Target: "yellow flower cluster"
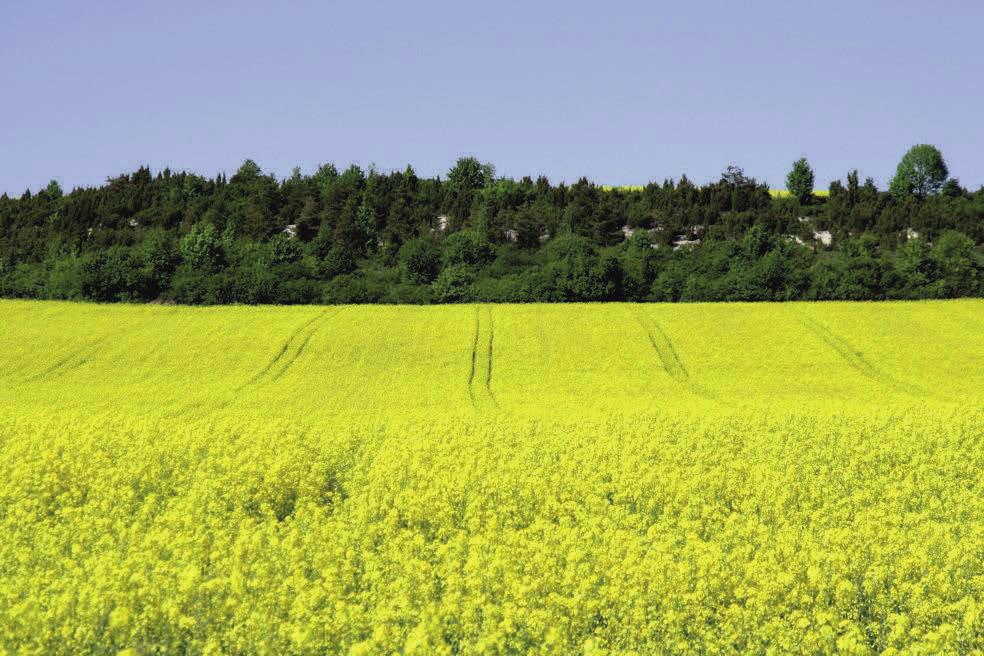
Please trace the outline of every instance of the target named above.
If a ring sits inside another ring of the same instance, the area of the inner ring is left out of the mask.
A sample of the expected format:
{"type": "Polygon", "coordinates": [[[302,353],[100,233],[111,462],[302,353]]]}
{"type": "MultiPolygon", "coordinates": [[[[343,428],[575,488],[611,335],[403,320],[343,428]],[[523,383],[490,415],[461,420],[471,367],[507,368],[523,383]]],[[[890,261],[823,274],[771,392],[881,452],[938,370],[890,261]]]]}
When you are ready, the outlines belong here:
{"type": "Polygon", "coordinates": [[[12,652],[85,653],[130,649],[137,653],[784,653],[967,653],[984,648],[984,476],[982,413],[955,411],[949,414],[777,418],[640,416],[578,425],[524,421],[440,422],[325,430],[303,425],[271,427],[246,419],[190,423],[87,417],[4,417],[0,427],[0,645],[12,652]]]}

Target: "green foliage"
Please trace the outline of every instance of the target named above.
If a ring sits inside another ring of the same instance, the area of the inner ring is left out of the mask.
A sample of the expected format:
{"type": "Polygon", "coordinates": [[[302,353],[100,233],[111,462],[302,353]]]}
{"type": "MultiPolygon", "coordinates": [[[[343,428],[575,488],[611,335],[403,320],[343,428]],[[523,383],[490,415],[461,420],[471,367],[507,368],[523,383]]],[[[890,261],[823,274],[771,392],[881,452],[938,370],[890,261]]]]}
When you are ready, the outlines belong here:
{"type": "Polygon", "coordinates": [[[170,300],[183,304],[195,304],[214,305],[232,302],[228,281],[220,274],[209,273],[187,265],[181,265],[175,272],[168,295],[170,300]]]}
{"type": "Polygon", "coordinates": [[[322,302],[329,304],[350,304],[369,303],[374,300],[369,296],[364,280],[352,274],[342,274],[334,278],[326,285],[323,293],[322,302]]]}
{"type": "Polygon", "coordinates": [[[151,289],[151,295],[155,297],[165,291],[170,285],[172,276],[181,259],[181,252],[176,240],[172,234],[161,229],[153,229],[147,233],[139,249],[141,259],[144,265],[144,275],[151,289]]]}
{"type": "Polygon", "coordinates": [[[356,229],[359,236],[362,240],[363,247],[368,250],[373,249],[376,245],[376,217],[375,212],[371,206],[364,201],[358,208],[356,215],[356,229]]]}
{"type": "Polygon", "coordinates": [[[970,296],[979,293],[980,276],[984,268],[981,255],[976,251],[973,241],[964,235],[954,231],[946,231],[932,247],[931,257],[935,264],[939,273],[939,283],[942,288],[941,295],[945,297],[970,296]]]}
{"type": "Polygon", "coordinates": [[[222,247],[218,234],[214,225],[207,222],[201,222],[194,225],[190,231],[184,237],[181,242],[180,248],[183,261],[193,268],[205,271],[210,271],[220,263],[223,254],[222,247]]]}
{"type": "Polygon", "coordinates": [[[418,238],[405,242],[399,250],[399,261],[404,280],[416,284],[422,285],[431,283],[437,276],[440,270],[441,258],[441,252],[439,246],[430,238],[418,238]]]}
{"type": "Polygon", "coordinates": [[[483,234],[476,230],[462,230],[449,235],[444,241],[444,260],[446,264],[451,265],[461,264],[471,266],[480,267],[492,261],[496,255],[493,247],[483,234]]]}
{"type": "Polygon", "coordinates": [[[488,163],[482,163],[474,157],[463,157],[458,159],[454,167],[448,172],[446,190],[447,195],[444,206],[456,223],[451,228],[458,228],[471,213],[473,203],[478,197],[477,192],[491,185],[494,179],[495,171],[494,166],[488,163]]]}
{"type": "Polygon", "coordinates": [[[897,196],[914,195],[920,198],[939,193],[943,187],[949,173],[941,152],[934,146],[926,144],[920,144],[912,147],[906,152],[899,164],[895,175],[890,184],[890,191],[897,196]]]}
{"type": "Polygon", "coordinates": [[[658,255],[651,237],[646,231],[638,230],[627,242],[621,253],[621,266],[623,273],[623,299],[629,301],[643,301],[648,299],[651,284],[657,274],[658,260],[658,255]]]}
{"type": "Polygon", "coordinates": [[[50,268],[44,282],[44,294],[46,298],[71,300],[85,299],[82,289],[81,262],[79,257],[69,256],[59,258],[50,263],[50,268]]]}
{"type": "Polygon", "coordinates": [[[45,192],[49,199],[56,201],[60,200],[63,196],[63,191],[60,186],[60,185],[56,180],[52,179],[45,188],[45,192]]]}
{"type": "Polygon", "coordinates": [[[270,241],[271,251],[271,264],[275,266],[283,264],[291,264],[300,260],[303,255],[303,250],[298,242],[284,233],[280,233],[270,241]]]}
{"type": "Polygon", "coordinates": [[[432,285],[435,299],[441,303],[453,303],[466,302],[472,300],[472,292],[471,287],[475,280],[475,276],[467,266],[460,264],[455,264],[444,268],[432,285]]]}
{"type": "Polygon", "coordinates": [[[79,263],[79,276],[80,292],[83,297],[99,301],[117,301],[136,300],[146,297],[146,288],[141,264],[130,250],[120,246],[115,246],[104,251],[83,256],[79,263]]]}
{"type": "Polygon", "coordinates": [[[357,269],[357,262],[351,251],[340,244],[334,244],[329,249],[326,255],[320,262],[320,269],[321,277],[328,279],[341,275],[351,273],[357,269]]]}
{"type": "Polygon", "coordinates": [[[488,163],[481,163],[476,157],[463,157],[458,159],[454,167],[449,170],[447,178],[450,191],[460,193],[476,191],[492,184],[495,174],[495,169],[493,165],[488,163]]]}
{"type": "Polygon", "coordinates": [[[806,158],[800,158],[794,162],[790,171],[786,179],[787,190],[804,205],[812,199],[814,187],[814,171],[810,166],[806,158]]]}
{"type": "Polygon", "coordinates": [[[474,299],[483,301],[738,300],[931,298],[980,295],[984,289],[979,248],[984,242],[984,190],[968,191],[952,178],[935,187],[945,176],[937,150],[920,147],[907,155],[901,194],[881,192],[870,177],[862,182],[856,169],[831,185],[829,195],[808,196],[809,164],[797,161],[790,182],[801,198],[772,198],[767,187],[731,165],[718,180],[700,187],[685,177],[635,188],[606,188],[582,178],[572,185],[553,185],[545,178],[496,178],[492,167],[474,158],[461,158],[445,179],[418,177],[411,167],[390,173],[325,165],[309,176],[297,170],[280,182],[249,159],[229,179],[141,168],[98,187],[63,193],[57,183],[18,199],[0,196],[0,292],[3,296],[105,300],[171,299],[199,303],[288,303],[325,298],[378,303],[474,299]],[[459,286],[460,277],[451,272],[437,294],[432,284],[442,268],[467,267],[471,282],[459,286]]]}

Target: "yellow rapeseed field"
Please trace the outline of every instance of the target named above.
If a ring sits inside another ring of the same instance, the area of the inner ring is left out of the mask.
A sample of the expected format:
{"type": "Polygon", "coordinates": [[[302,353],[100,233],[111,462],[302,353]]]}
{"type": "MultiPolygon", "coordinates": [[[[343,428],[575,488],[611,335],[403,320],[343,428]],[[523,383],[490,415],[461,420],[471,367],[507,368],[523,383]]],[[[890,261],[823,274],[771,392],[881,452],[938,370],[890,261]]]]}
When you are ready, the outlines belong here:
{"type": "Polygon", "coordinates": [[[55,654],[289,653],[886,654],[984,653],[984,301],[911,303],[282,307],[167,307],[2,301],[0,317],[0,653],[55,654]]]}
{"type": "MultiPolygon", "coordinates": [[[[613,191],[630,192],[640,192],[646,189],[644,185],[602,185],[601,190],[607,192],[613,191]]],[[[773,198],[792,198],[792,193],[785,189],[770,189],[769,192],[773,198]]],[[[813,192],[813,195],[819,197],[829,197],[830,193],[827,189],[818,189],[813,192]]]]}
{"type": "MultiPolygon", "coordinates": [[[[776,198],[792,198],[792,193],[785,189],[770,189],[770,195],[776,198]]],[[[830,193],[829,190],[821,189],[814,190],[813,195],[819,197],[829,197],[830,193]]]]}

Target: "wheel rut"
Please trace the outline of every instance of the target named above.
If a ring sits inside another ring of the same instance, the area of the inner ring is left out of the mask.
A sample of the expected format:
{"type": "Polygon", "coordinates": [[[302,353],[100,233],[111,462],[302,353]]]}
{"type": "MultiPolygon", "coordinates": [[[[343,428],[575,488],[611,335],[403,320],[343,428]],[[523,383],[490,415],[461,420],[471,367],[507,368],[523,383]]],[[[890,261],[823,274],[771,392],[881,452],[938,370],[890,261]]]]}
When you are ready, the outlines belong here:
{"type": "Polygon", "coordinates": [[[474,408],[479,409],[489,406],[499,407],[492,388],[495,356],[494,349],[495,344],[494,319],[492,309],[488,307],[476,307],[474,322],[474,329],[471,348],[468,382],[469,397],[474,408]]]}
{"type": "Polygon", "coordinates": [[[299,344],[298,347],[284,363],[282,367],[272,376],[271,382],[275,381],[282,377],[302,355],[307,347],[311,339],[320,329],[323,325],[322,319],[339,314],[343,309],[339,309],[334,312],[324,311],[308,326],[308,330],[299,344]]]}
{"type": "Polygon", "coordinates": [[[644,332],[664,371],[669,377],[695,395],[708,400],[716,400],[716,396],[691,377],[690,373],[679,356],[675,346],[659,322],[636,307],[632,312],[633,316],[644,332]]]}
{"type": "Polygon", "coordinates": [[[480,329],[480,310],[476,306],[475,311],[473,338],[471,346],[470,361],[470,366],[467,383],[470,399],[473,406],[476,406],[474,383],[476,368],[477,354],[480,329]]]}
{"type": "Polygon", "coordinates": [[[843,337],[816,320],[800,312],[798,319],[801,324],[829,347],[836,352],[841,359],[861,375],[869,379],[902,393],[919,398],[927,396],[925,391],[914,385],[900,381],[879,369],[865,358],[862,352],[856,348],[843,337]]]}
{"type": "Polygon", "coordinates": [[[485,388],[488,395],[494,405],[498,405],[492,390],[492,381],[494,361],[494,320],[491,308],[487,308],[488,327],[487,360],[487,364],[485,382],[485,388]]]}
{"type": "Polygon", "coordinates": [[[25,382],[35,382],[57,377],[72,370],[80,368],[89,362],[109,338],[109,336],[104,336],[92,341],[85,346],[79,348],[60,358],[43,371],[27,378],[25,382]]]}
{"type": "Polygon", "coordinates": [[[301,346],[289,356],[279,371],[270,380],[278,380],[297,359],[306,347],[310,339],[317,330],[318,326],[306,332],[314,324],[327,315],[330,310],[326,310],[303,322],[295,329],[291,333],[283,343],[278,351],[267,364],[247,381],[235,389],[238,391],[258,383],[278,365],[288,353],[295,342],[299,342],[301,346]]]}

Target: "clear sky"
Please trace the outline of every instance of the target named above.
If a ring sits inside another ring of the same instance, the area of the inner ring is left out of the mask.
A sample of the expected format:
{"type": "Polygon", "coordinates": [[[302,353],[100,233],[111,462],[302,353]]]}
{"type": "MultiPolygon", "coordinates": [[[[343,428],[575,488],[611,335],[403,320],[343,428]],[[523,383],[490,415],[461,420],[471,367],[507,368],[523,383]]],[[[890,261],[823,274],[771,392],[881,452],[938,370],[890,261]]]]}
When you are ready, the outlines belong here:
{"type": "Polygon", "coordinates": [[[639,184],[685,173],[700,183],[714,179],[730,162],[779,188],[793,159],[807,155],[816,170],[819,188],[853,168],[885,185],[903,152],[915,142],[940,146],[953,174],[972,189],[984,184],[984,4],[978,0],[958,2],[829,0],[821,3],[760,1],[678,2],[333,2],[75,1],[7,1],[0,10],[0,193],[36,190],[54,177],[66,188],[94,184],[143,164],[212,174],[234,171],[247,156],[282,177],[296,164],[307,172],[326,161],[396,168],[412,163],[420,175],[443,174],[462,153],[493,162],[501,175],[547,174],[554,182],[586,176],[602,184],[639,184]]]}

